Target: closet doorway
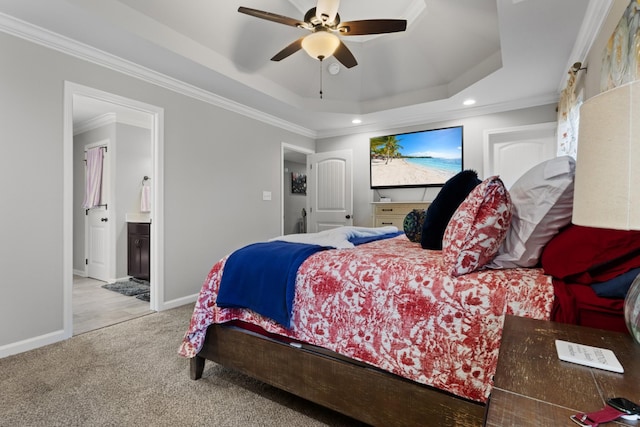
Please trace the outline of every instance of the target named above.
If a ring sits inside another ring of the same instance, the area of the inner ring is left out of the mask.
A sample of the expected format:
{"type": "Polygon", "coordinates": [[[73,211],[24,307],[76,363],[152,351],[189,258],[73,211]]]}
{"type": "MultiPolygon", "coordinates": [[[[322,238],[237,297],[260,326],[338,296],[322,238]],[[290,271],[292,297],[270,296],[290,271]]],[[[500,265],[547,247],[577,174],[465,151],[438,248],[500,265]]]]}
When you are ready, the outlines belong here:
{"type": "Polygon", "coordinates": [[[281,148],[281,185],[282,203],[281,210],[282,214],[281,233],[283,235],[298,233],[306,233],[307,207],[306,179],[307,173],[307,155],[314,154],[314,151],[295,146],[287,143],[282,143],[281,148]]]}
{"type": "Polygon", "coordinates": [[[160,309],[164,293],[161,265],[162,219],[162,147],[163,110],[157,107],[65,81],[65,117],[64,121],[65,169],[65,248],[64,252],[65,292],[64,300],[65,320],[65,334],[69,336],[134,318],[160,309]],[[109,240],[110,253],[105,256],[107,274],[98,281],[89,277],[88,261],[92,244],[84,222],[89,211],[82,208],[85,184],[84,147],[92,140],[102,140],[106,138],[110,141],[108,150],[109,162],[107,193],[108,207],[101,207],[101,217],[109,221],[111,231],[104,238],[109,240]],[[148,221],[151,229],[149,300],[145,301],[102,288],[101,284],[127,279],[127,223],[134,217],[133,221],[148,221]],[[151,185],[151,200],[149,212],[141,212],[140,195],[144,184],[151,185]],[[135,310],[131,309],[131,304],[137,304],[135,310]]]}

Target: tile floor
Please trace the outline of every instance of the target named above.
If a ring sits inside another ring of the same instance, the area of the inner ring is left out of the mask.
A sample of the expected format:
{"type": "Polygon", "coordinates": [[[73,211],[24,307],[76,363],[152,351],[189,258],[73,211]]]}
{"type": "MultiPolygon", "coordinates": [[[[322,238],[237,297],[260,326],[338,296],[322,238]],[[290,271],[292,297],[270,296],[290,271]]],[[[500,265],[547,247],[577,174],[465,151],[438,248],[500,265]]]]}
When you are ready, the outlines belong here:
{"type": "Polygon", "coordinates": [[[101,287],[105,282],[89,278],[74,276],[72,300],[73,304],[73,335],[79,334],[153,313],[148,302],[142,301],[132,296],[127,296],[105,289],[101,287]]]}

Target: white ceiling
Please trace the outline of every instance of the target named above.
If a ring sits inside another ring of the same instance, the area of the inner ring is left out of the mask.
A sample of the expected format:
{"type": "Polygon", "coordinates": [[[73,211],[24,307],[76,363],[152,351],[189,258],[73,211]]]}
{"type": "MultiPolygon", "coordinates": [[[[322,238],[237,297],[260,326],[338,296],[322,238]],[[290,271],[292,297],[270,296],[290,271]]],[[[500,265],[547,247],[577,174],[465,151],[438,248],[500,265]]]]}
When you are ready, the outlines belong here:
{"type": "Polygon", "coordinates": [[[378,18],[408,19],[407,32],[365,37],[342,37],[360,64],[350,70],[340,66],[338,74],[332,75],[325,68],[338,61],[331,57],[321,63],[300,51],[280,62],[269,61],[272,56],[308,31],[237,13],[239,5],[300,19],[316,2],[311,0],[0,0],[0,12],[106,52],[186,84],[199,91],[264,114],[303,134],[316,137],[402,126],[471,115],[551,103],[556,101],[570,65],[584,59],[590,43],[609,7],[608,0],[342,0],[339,10],[342,21],[378,18]],[[472,107],[463,107],[462,100],[473,97],[478,102],[472,107]],[[357,116],[363,123],[355,127],[350,121],[357,116]],[[321,83],[325,98],[318,98],[321,83]]]}

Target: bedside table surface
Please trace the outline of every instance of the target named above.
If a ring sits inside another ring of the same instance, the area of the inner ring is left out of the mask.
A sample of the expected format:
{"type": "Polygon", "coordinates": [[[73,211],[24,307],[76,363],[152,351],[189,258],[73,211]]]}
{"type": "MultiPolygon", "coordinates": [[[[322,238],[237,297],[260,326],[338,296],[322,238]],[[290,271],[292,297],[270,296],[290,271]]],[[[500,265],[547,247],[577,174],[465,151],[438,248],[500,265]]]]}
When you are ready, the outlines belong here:
{"type": "MultiPolygon", "coordinates": [[[[625,397],[640,404],[640,345],[636,344],[629,335],[625,334],[553,322],[510,316],[506,316],[496,373],[487,413],[487,426],[559,425],[576,426],[568,417],[578,412],[594,412],[606,406],[605,399],[612,397],[625,397]],[[625,370],[624,374],[620,374],[566,362],[559,360],[555,346],[556,339],[613,350],[625,370]]],[[[637,426],[640,422],[625,422],[637,426]]]]}

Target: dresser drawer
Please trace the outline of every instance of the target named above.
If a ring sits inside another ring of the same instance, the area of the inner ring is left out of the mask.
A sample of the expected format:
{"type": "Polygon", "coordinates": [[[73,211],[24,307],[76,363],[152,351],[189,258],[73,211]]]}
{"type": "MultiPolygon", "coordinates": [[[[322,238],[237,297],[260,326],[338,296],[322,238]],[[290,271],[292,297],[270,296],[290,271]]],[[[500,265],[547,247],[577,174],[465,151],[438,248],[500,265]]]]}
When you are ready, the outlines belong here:
{"type": "Polygon", "coordinates": [[[401,217],[399,216],[376,216],[374,226],[377,227],[394,226],[401,230],[403,229],[403,224],[405,215],[401,217]]]}
{"type": "Polygon", "coordinates": [[[427,209],[431,202],[389,202],[385,203],[381,202],[379,203],[373,203],[373,221],[374,227],[393,226],[397,227],[399,230],[403,230],[404,224],[404,219],[408,213],[416,209],[427,209]]]}
{"type": "Polygon", "coordinates": [[[390,215],[399,215],[406,216],[410,212],[415,209],[426,209],[429,205],[428,201],[423,203],[408,203],[404,204],[398,203],[381,203],[375,205],[375,216],[390,215]]]}

